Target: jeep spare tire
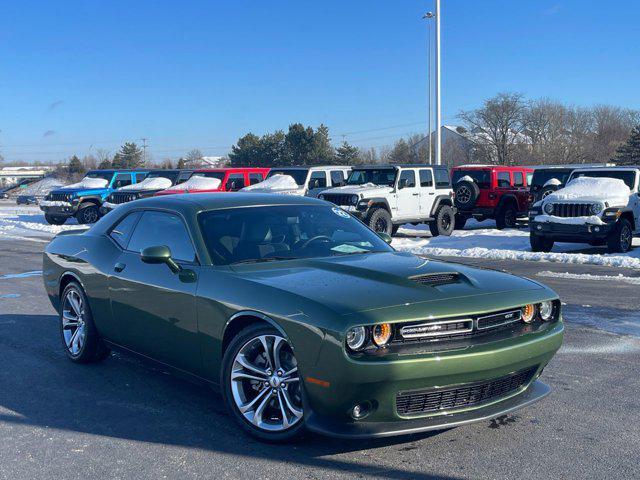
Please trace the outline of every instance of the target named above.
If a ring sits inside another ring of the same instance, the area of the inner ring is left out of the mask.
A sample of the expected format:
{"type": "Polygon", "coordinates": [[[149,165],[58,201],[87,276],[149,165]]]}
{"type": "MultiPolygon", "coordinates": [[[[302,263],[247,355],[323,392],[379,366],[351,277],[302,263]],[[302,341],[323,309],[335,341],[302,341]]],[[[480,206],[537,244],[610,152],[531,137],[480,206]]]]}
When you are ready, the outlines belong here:
{"type": "Polygon", "coordinates": [[[474,182],[466,180],[462,180],[455,184],[455,206],[464,210],[468,210],[474,207],[480,194],[480,190],[477,184],[474,182]]]}

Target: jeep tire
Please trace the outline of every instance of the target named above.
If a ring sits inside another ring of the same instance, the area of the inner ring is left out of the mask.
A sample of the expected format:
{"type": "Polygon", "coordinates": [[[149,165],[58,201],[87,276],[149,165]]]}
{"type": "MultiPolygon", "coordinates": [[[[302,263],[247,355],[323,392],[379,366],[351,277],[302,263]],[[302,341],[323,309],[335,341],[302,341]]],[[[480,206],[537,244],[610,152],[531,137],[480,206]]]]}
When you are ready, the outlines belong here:
{"type": "Polygon", "coordinates": [[[63,225],[66,221],[67,217],[49,214],[45,213],[45,219],[49,224],[54,225],[63,225]]]}
{"type": "Polygon", "coordinates": [[[372,209],[368,215],[365,223],[369,226],[369,228],[378,233],[386,233],[392,236],[393,230],[393,224],[391,214],[386,209],[381,207],[377,207],[372,209]]]}
{"type": "Polygon", "coordinates": [[[463,210],[470,210],[476,205],[480,192],[478,185],[475,182],[463,180],[455,184],[455,195],[454,199],[456,207],[457,207],[463,210]]]}
{"type": "Polygon", "coordinates": [[[88,224],[95,223],[99,219],[100,215],[99,211],[98,206],[92,203],[85,203],[81,204],[77,213],[76,214],[76,218],[79,224],[88,224]]]}
{"type": "Polygon", "coordinates": [[[455,223],[455,213],[452,207],[448,205],[440,205],[436,211],[433,221],[429,222],[429,228],[432,235],[434,237],[441,235],[446,236],[450,236],[454,229],[455,223]]]}
{"type": "Polygon", "coordinates": [[[631,224],[626,218],[620,218],[617,222],[614,228],[607,238],[607,245],[609,253],[625,253],[631,250],[632,246],[633,232],[631,224]]]}
{"type": "Polygon", "coordinates": [[[512,202],[507,202],[500,206],[496,214],[496,227],[499,231],[505,228],[514,228],[516,225],[517,215],[517,211],[512,202]]]}
{"type": "Polygon", "coordinates": [[[554,240],[549,238],[531,233],[530,236],[530,242],[531,248],[533,252],[550,252],[552,249],[554,244],[554,240]]]}

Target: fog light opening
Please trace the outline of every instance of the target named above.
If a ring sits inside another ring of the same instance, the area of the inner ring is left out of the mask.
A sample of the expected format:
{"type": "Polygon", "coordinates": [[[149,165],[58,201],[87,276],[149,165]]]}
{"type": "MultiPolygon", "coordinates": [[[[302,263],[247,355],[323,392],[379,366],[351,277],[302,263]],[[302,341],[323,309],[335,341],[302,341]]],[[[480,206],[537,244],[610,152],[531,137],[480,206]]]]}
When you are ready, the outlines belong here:
{"type": "Polygon", "coordinates": [[[355,405],[351,410],[351,415],[354,420],[360,420],[368,416],[372,409],[370,402],[363,402],[355,405]]]}

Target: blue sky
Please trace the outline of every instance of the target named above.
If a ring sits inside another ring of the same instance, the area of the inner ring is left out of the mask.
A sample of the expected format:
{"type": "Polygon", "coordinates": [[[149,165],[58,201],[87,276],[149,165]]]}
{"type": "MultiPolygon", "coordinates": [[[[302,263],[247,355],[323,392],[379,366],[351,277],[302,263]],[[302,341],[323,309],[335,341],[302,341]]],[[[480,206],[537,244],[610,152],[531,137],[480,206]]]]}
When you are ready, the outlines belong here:
{"type": "MultiPolygon", "coordinates": [[[[361,147],[391,144],[398,136],[426,129],[426,25],[421,16],[433,2],[411,0],[235,1],[21,1],[4,1],[0,7],[0,153],[8,160],[37,160],[56,161],[77,152],[80,156],[102,148],[114,152],[122,142],[147,137],[154,160],[179,156],[195,146],[208,155],[224,155],[239,136],[249,131],[259,134],[286,127],[293,122],[328,125],[335,144],[344,138],[361,147]]],[[[544,96],[579,105],[606,103],[640,109],[640,2],[628,0],[614,2],[566,0],[443,0],[443,115],[446,123],[455,123],[455,115],[500,91],[519,91],[532,98],[544,96]]]]}

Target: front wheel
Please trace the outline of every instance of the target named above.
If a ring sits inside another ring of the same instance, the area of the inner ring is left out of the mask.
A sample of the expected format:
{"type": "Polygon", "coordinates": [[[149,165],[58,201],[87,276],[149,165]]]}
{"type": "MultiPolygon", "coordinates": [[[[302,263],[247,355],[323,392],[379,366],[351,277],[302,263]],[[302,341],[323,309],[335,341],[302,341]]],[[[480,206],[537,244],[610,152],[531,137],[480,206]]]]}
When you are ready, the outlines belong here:
{"type": "Polygon", "coordinates": [[[45,214],[45,219],[49,224],[54,225],[63,225],[66,221],[66,217],[48,214],[45,214]]]}
{"type": "Polygon", "coordinates": [[[99,218],[99,210],[97,205],[93,204],[85,204],[80,206],[80,208],[76,214],[76,217],[79,224],[91,224],[96,222],[99,218]]]}
{"type": "Polygon", "coordinates": [[[386,233],[392,236],[393,230],[393,226],[391,214],[384,208],[375,208],[368,216],[366,223],[371,229],[377,233],[386,233]]]}
{"type": "Polygon", "coordinates": [[[442,205],[437,210],[435,216],[435,220],[430,222],[429,226],[432,236],[440,236],[438,235],[450,236],[454,229],[455,223],[455,214],[453,208],[447,205],[442,205]]]}
{"type": "Polygon", "coordinates": [[[530,242],[531,248],[533,252],[550,252],[552,249],[554,244],[554,240],[549,238],[538,235],[530,234],[530,242]]]}
{"type": "Polygon", "coordinates": [[[611,253],[625,253],[631,250],[632,246],[632,240],[633,236],[631,223],[626,218],[620,218],[615,227],[608,237],[607,240],[608,251],[611,253]]]}
{"type": "Polygon", "coordinates": [[[301,379],[299,375],[297,362],[290,344],[284,336],[270,325],[256,324],[242,330],[230,344],[224,354],[221,383],[225,402],[236,420],[247,433],[261,440],[274,442],[290,440],[301,434],[304,429],[304,422],[301,379]]]}
{"type": "Polygon", "coordinates": [[[513,228],[516,226],[517,218],[517,212],[513,205],[508,204],[502,206],[498,211],[496,217],[496,225],[497,229],[501,230],[505,228],[513,228]]]}

